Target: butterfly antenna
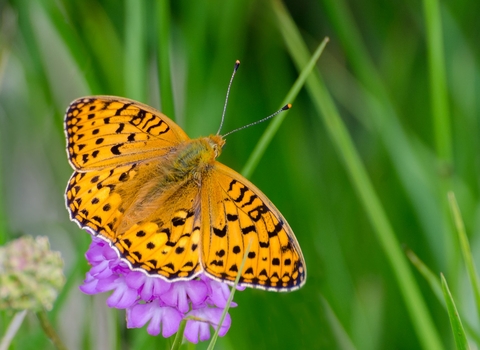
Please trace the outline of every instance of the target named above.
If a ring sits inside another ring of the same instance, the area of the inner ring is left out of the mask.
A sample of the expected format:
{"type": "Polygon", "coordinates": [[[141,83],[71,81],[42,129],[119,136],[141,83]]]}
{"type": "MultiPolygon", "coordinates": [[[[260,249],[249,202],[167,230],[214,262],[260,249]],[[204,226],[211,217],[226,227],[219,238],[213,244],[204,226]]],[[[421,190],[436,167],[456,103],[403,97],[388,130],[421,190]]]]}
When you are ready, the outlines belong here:
{"type": "Polygon", "coordinates": [[[287,110],[291,108],[292,104],[288,104],[282,107],[282,108],[271,115],[262,119],[246,125],[239,128],[233,130],[223,135],[222,137],[225,137],[233,133],[249,127],[263,122],[274,117],[280,113],[287,110]]]}
{"type": "Polygon", "coordinates": [[[226,110],[227,105],[230,91],[231,86],[235,75],[239,67],[240,63],[240,61],[238,60],[236,60],[233,72],[228,86],[225,102],[222,115],[220,126],[217,133],[218,136],[223,126],[226,110]]]}

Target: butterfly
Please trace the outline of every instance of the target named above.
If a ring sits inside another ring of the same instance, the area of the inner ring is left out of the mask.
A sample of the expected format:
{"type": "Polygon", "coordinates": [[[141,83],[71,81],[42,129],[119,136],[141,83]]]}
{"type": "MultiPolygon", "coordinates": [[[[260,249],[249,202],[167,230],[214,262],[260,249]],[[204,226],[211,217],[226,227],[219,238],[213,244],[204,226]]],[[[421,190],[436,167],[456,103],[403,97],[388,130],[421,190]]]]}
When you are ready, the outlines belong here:
{"type": "Polygon", "coordinates": [[[214,279],[232,284],[237,275],[248,244],[252,241],[240,279],[239,285],[275,291],[290,291],[300,288],[306,280],[306,265],[297,239],[284,217],[263,193],[243,176],[216,160],[226,141],[219,135],[190,139],[180,127],[160,112],[144,104],[125,98],[110,96],[90,96],[74,100],[67,109],[64,123],[69,161],[74,170],[66,190],[66,204],[71,220],[94,235],[104,239],[132,269],[172,282],[192,279],[203,273],[214,279]]]}

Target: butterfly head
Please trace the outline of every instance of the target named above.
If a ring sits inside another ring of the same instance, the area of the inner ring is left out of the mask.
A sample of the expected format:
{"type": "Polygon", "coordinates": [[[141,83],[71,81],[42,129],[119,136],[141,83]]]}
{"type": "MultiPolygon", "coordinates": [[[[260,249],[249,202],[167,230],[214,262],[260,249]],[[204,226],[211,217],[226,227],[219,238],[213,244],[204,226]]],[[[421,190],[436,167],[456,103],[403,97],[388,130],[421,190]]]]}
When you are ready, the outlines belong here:
{"type": "Polygon", "coordinates": [[[225,141],[223,137],[219,135],[210,135],[207,139],[207,140],[209,144],[212,148],[214,153],[214,158],[216,158],[219,156],[220,156],[222,149],[225,143],[225,141]]]}

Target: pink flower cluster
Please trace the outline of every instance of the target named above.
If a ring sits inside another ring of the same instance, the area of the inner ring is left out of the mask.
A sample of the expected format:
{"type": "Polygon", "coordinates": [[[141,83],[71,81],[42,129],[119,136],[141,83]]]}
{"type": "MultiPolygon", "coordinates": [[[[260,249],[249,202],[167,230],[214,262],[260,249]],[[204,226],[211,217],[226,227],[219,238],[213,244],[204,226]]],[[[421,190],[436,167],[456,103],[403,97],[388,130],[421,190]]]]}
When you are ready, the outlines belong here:
{"type": "MultiPolygon", "coordinates": [[[[150,277],[140,271],[133,271],[118,257],[116,252],[105,241],[92,236],[93,240],[86,254],[86,258],[92,266],[80,288],[85,294],[94,294],[113,291],[107,300],[107,306],[126,310],[128,328],[140,328],[148,323],[147,332],[154,336],[162,333],[162,337],[169,337],[177,332],[182,319],[191,316],[186,325],[184,336],[189,342],[207,341],[210,337],[210,326],[217,327],[230,293],[230,288],[225,284],[211,279],[205,275],[189,281],[167,282],[159,278],[150,277]]],[[[231,323],[231,316],[227,314],[219,331],[220,336],[225,335],[230,327],[231,323]]],[[[229,307],[236,307],[233,301],[229,307]]]]}

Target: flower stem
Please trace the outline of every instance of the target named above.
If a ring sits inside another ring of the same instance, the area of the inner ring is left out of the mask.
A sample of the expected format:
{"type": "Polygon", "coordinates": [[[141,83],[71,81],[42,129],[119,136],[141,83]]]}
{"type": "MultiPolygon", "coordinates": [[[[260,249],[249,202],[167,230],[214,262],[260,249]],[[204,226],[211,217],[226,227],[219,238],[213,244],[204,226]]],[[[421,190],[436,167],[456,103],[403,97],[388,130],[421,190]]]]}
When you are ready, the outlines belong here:
{"type": "Polygon", "coordinates": [[[183,319],[180,324],[173,343],[171,349],[172,350],[178,350],[180,347],[182,343],[184,333],[186,326],[187,319],[183,319]]]}
{"type": "Polygon", "coordinates": [[[11,342],[21,325],[27,313],[27,310],[22,310],[24,311],[17,312],[10,323],[7,330],[0,343],[0,350],[6,350],[8,349],[11,342]]]}
{"type": "Polygon", "coordinates": [[[43,329],[47,336],[52,342],[57,349],[61,350],[65,350],[67,349],[56,332],[48,319],[48,317],[44,309],[36,313],[37,316],[43,329]]]}

